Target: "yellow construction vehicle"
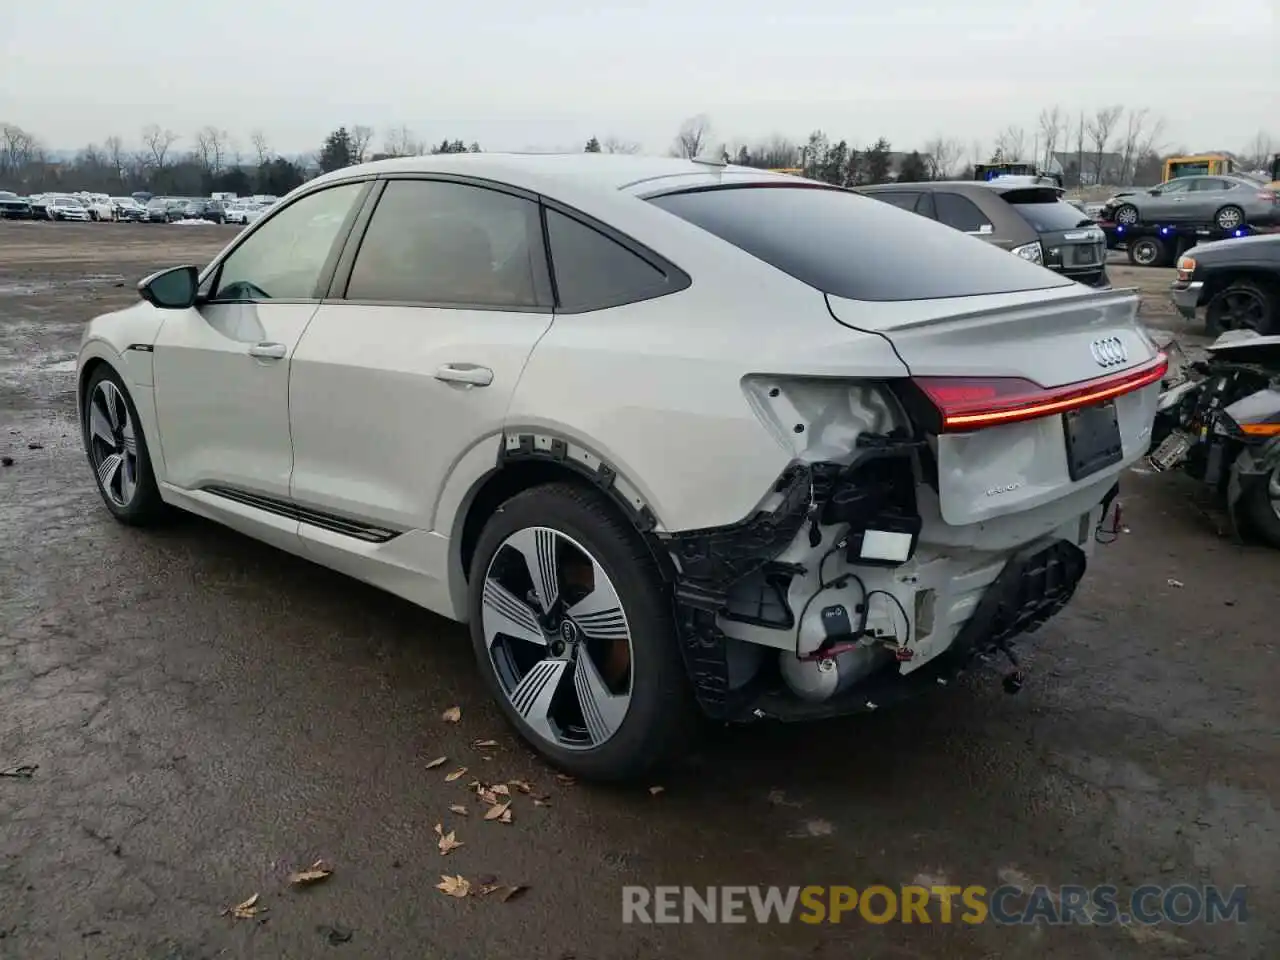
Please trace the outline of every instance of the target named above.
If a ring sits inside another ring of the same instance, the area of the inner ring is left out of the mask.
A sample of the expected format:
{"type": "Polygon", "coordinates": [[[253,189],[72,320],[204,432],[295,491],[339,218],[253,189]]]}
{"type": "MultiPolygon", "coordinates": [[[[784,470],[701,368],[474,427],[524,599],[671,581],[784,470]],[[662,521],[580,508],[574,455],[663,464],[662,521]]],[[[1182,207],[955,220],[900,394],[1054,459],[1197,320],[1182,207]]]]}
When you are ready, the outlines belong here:
{"type": "Polygon", "coordinates": [[[1184,176],[1221,175],[1235,172],[1235,161],[1230,155],[1221,153],[1169,157],[1165,160],[1163,180],[1168,181],[1184,176]]]}

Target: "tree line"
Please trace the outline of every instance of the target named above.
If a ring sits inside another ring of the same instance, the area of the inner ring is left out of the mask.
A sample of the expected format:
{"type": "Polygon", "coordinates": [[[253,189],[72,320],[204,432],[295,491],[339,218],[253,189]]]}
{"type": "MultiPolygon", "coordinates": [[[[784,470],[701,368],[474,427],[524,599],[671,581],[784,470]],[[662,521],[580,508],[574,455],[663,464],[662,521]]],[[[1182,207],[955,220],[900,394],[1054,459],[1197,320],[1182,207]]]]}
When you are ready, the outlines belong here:
{"type": "MultiPolygon", "coordinates": [[[[988,139],[935,136],[919,148],[897,152],[883,136],[863,145],[816,130],[804,142],[777,135],[754,142],[716,140],[710,119],[703,113],[681,123],[668,153],[687,158],[709,156],[756,168],[801,170],[808,177],[839,185],[972,177],[975,163],[1030,162],[1043,171],[1060,173],[1067,187],[1103,184],[1110,186],[1147,185],[1161,181],[1164,157],[1191,152],[1184,145],[1171,150],[1164,138],[1165,121],[1148,109],[1109,105],[1075,113],[1055,104],[1042,110],[1034,125],[1010,124],[988,139]]],[[[210,125],[199,129],[186,141],[176,131],[153,124],[142,128],[136,146],[128,147],[119,135],[84,147],[69,158],[55,157],[36,135],[15,124],[0,122],[0,188],[22,193],[79,190],[115,194],[146,190],[159,195],[206,195],[213,192],[283,195],[312,176],[369,160],[434,153],[481,152],[480,144],[447,137],[438,142],[421,139],[406,125],[385,130],[380,149],[374,147],[375,129],[363,124],[342,125],[329,133],[314,153],[296,156],[278,154],[260,129],[251,133],[247,150],[225,130],[210,125]]],[[[1239,158],[1245,169],[1268,169],[1275,141],[1259,131],[1239,158]]],[[[591,136],[584,152],[626,154],[640,153],[640,144],[612,136],[591,136]]]]}

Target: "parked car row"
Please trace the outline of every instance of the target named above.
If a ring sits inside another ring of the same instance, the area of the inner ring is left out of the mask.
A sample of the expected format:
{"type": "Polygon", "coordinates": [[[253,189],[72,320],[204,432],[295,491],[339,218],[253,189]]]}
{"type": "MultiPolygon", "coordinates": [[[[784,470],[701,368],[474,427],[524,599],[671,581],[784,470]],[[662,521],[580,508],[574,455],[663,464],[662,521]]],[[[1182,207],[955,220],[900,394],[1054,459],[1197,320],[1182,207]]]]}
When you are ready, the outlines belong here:
{"type": "Polygon", "coordinates": [[[136,222],[169,223],[188,220],[245,224],[254,223],[274,201],[275,197],[228,200],[182,197],[153,197],[144,204],[135,197],[113,197],[103,194],[77,193],[50,193],[22,197],[10,191],[0,191],[0,219],[28,219],[57,221],[136,222]]]}

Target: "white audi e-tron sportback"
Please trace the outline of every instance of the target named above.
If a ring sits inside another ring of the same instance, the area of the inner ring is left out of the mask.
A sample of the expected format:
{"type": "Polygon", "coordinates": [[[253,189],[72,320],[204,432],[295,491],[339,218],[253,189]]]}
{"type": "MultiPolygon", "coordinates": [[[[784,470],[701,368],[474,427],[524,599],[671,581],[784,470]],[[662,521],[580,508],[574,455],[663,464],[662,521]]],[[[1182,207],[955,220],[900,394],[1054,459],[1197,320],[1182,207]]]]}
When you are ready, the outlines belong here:
{"type": "Polygon", "coordinates": [[[141,282],[142,303],[89,322],[79,356],[78,394],[85,446],[107,509],[126,524],[156,520],[168,505],[194,512],[469,624],[479,665],[510,722],[555,765],[586,778],[634,777],[678,748],[697,707],[715,720],[798,719],[873,709],[999,650],[1055,613],[1072,596],[1123,469],[1146,452],[1165,359],[1137,322],[1134,291],[1094,291],[948,227],[867,197],[787,175],[696,161],[598,155],[535,156],[479,154],[399,158],[335,171],[299,187],[204,267],[178,266],[141,282]]]}

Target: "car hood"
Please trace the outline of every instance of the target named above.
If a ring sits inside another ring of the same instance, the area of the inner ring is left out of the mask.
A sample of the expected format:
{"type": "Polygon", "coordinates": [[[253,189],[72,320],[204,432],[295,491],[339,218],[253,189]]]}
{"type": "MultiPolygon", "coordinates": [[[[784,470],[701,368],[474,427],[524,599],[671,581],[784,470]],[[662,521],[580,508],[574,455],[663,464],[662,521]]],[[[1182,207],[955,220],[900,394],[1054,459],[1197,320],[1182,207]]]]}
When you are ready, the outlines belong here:
{"type": "Polygon", "coordinates": [[[1215,263],[1231,261],[1255,261],[1262,260],[1280,262],[1280,234],[1233,238],[1197,244],[1188,253],[1199,263],[1215,263]]]}

